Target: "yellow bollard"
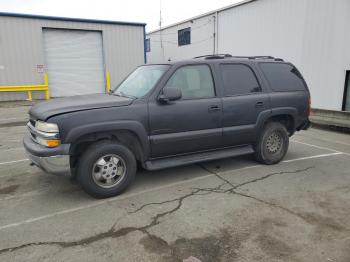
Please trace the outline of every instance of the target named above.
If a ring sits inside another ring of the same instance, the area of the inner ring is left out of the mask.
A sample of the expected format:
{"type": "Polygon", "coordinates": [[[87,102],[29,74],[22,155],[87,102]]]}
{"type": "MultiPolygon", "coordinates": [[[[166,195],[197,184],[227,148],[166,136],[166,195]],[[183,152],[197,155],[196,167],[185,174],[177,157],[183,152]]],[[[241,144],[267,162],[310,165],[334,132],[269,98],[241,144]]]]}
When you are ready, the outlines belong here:
{"type": "Polygon", "coordinates": [[[45,99],[48,100],[50,99],[50,95],[49,90],[46,90],[45,93],[45,99]]]}
{"type": "Polygon", "coordinates": [[[49,85],[48,82],[48,75],[46,72],[44,75],[44,84],[47,88],[47,90],[45,92],[45,99],[48,100],[50,99],[49,85]]]}
{"type": "Polygon", "coordinates": [[[28,96],[27,100],[30,101],[32,101],[32,93],[33,92],[29,91],[27,92],[28,96]]]}
{"type": "Polygon", "coordinates": [[[107,70],[106,75],[106,92],[109,93],[111,89],[110,78],[110,74],[107,70]]]}

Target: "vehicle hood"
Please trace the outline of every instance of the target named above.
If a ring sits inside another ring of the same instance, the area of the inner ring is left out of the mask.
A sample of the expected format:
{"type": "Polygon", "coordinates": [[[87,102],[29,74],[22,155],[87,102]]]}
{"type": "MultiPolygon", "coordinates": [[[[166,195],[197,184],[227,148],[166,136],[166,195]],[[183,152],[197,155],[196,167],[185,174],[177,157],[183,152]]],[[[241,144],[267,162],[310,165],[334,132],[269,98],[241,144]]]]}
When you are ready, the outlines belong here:
{"type": "Polygon", "coordinates": [[[134,100],[130,98],[106,94],[91,94],[93,95],[72,96],[72,97],[52,99],[52,100],[40,103],[32,107],[29,112],[31,118],[38,119],[45,121],[50,117],[61,114],[78,111],[110,107],[117,107],[130,105],[134,100]]]}

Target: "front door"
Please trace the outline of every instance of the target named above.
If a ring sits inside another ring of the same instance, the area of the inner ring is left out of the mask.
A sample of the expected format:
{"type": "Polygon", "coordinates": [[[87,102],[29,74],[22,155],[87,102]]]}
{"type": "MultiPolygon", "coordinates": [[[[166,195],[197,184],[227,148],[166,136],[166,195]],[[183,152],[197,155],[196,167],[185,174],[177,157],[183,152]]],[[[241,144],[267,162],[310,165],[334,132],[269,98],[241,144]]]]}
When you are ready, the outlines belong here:
{"type": "Polygon", "coordinates": [[[150,127],[150,137],[152,153],[153,158],[169,156],[170,155],[182,154],[212,149],[220,147],[222,140],[222,104],[221,99],[216,96],[211,70],[209,66],[204,64],[198,65],[190,65],[179,67],[169,79],[165,86],[178,87],[182,92],[182,99],[166,103],[161,103],[156,99],[149,103],[150,127]]]}

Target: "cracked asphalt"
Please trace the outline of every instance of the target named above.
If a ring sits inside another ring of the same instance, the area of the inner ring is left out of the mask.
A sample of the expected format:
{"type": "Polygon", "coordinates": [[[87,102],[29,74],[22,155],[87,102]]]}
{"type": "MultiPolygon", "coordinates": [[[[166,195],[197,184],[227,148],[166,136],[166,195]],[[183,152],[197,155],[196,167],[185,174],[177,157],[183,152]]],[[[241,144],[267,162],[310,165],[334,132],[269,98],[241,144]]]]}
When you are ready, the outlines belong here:
{"type": "Polygon", "coordinates": [[[45,174],[37,168],[29,166],[21,144],[21,139],[25,131],[24,126],[0,127],[0,261],[197,261],[243,261],[329,261],[350,262],[350,135],[317,129],[301,132],[292,137],[289,151],[284,161],[277,165],[267,166],[258,164],[249,156],[202,163],[195,165],[153,172],[139,171],[132,187],[120,196],[104,200],[96,200],[85,194],[77,184],[72,184],[69,179],[45,174]]]}

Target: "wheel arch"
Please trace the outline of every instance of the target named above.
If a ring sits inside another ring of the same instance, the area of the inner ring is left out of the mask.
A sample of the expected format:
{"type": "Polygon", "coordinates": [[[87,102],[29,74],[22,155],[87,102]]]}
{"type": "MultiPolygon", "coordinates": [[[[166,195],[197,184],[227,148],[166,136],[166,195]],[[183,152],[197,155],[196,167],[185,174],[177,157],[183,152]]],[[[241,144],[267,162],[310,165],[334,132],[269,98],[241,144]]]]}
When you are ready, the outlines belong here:
{"type": "Polygon", "coordinates": [[[294,108],[279,108],[275,109],[272,109],[270,113],[271,114],[265,114],[258,118],[258,127],[257,129],[259,134],[266,124],[266,123],[273,122],[273,121],[282,123],[286,128],[290,136],[294,134],[296,128],[296,124],[297,110],[294,108]]]}
{"type": "Polygon", "coordinates": [[[100,123],[87,126],[80,126],[70,132],[66,137],[66,141],[71,144],[70,150],[70,154],[72,158],[72,166],[76,163],[75,158],[84,151],[87,147],[93,143],[103,140],[110,140],[117,141],[127,147],[132,151],[135,156],[136,160],[143,162],[148,158],[150,150],[149,146],[148,139],[146,132],[141,124],[137,123],[129,123],[129,125],[121,125],[120,123],[112,124],[108,124],[100,123]]]}

